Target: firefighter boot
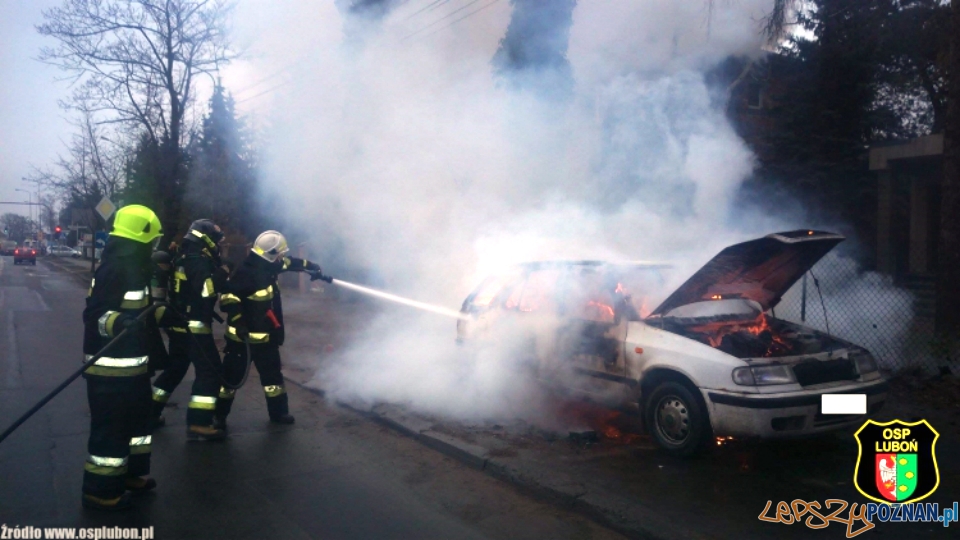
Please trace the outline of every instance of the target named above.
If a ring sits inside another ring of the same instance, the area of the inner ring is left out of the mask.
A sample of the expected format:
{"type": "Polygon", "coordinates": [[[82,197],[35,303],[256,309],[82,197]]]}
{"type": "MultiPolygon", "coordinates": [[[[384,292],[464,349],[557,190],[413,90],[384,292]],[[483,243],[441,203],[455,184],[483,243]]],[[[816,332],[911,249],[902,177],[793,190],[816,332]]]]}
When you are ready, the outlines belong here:
{"type": "Polygon", "coordinates": [[[141,477],[127,477],[125,480],[125,487],[128,492],[135,494],[145,493],[156,488],[157,483],[153,478],[141,477]]]}
{"type": "Polygon", "coordinates": [[[113,511],[125,510],[131,508],[132,504],[131,497],[127,492],[118,497],[111,499],[105,499],[86,494],[82,494],[82,506],[85,508],[98,510],[113,511]]]}
{"type": "Polygon", "coordinates": [[[295,422],[295,418],[288,413],[281,415],[275,416],[271,416],[270,419],[271,422],[281,424],[292,424],[295,422]]]}
{"type": "Polygon", "coordinates": [[[208,426],[190,425],[187,430],[187,437],[188,441],[220,441],[226,439],[226,434],[223,429],[219,429],[213,426],[208,426]]]}
{"type": "Polygon", "coordinates": [[[213,423],[213,427],[227,431],[227,424],[226,419],[230,412],[235,396],[236,390],[221,387],[218,397],[214,414],[213,423]]]}
{"type": "Polygon", "coordinates": [[[294,424],[294,417],[289,414],[288,396],[283,385],[273,385],[264,387],[268,411],[271,422],[282,424],[294,424]]]}
{"type": "Polygon", "coordinates": [[[155,429],[165,426],[165,419],[162,415],[164,409],[169,399],[169,392],[154,386],[152,390],[152,427],[155,429]]]}

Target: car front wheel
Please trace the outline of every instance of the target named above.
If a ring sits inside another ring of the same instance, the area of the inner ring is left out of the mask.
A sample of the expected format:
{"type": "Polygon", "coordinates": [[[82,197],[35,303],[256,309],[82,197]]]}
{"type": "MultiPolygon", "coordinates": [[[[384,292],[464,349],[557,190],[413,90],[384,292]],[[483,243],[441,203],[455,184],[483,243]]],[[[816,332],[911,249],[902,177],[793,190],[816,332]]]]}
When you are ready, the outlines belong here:
{"type": "Polygon", "coordinates": [[[711,429],[708,416],[702,400],[689,386],[676,381],[665,381],[656,386],[649,395],[644,406],[644,421],[648,430],[662,449],[673,455],[684,457],[693,456],[705,448],[711,434],[711,429]]]}

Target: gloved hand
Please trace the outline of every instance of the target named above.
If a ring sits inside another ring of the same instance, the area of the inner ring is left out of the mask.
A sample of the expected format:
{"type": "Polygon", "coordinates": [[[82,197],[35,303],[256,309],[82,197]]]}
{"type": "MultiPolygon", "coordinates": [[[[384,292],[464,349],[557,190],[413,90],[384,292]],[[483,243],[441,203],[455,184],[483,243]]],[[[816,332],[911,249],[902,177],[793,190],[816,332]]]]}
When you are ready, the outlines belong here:
{"type": "Polygon", "coordinates": [[[246,325],[241,325],[236,327],[236,333],[237,337],[241,339],[242,342],[247,342],[250,336],[250,332],[246,325]]]}
{"type": "Polygon", "coordinates": [[[313,262],[307,261],[306,264],[305,268],[307,272],[314,273],[321,273],[321,268],[318,264],[313,262]]]}
{"type": "Polygon", "coordinates": [[[126,313],[120,313],[114,323],[115,333],[116,334],[125,329],[129,329],[132,333],[144,326],[142,322],[136,317],[126,313]]]}

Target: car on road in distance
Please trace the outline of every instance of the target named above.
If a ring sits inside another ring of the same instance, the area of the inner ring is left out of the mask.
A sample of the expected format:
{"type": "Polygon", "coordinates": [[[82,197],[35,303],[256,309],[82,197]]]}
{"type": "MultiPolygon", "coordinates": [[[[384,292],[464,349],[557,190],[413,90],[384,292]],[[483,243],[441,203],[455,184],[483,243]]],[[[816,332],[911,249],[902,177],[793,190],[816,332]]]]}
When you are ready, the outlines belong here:
{"type": "Polygon", "coordinates": [[[845,237],[828,232],[803,230],[777,233],[725,248],[651,311],[644,301],[663,284],[663,265],[610,263],[601,261],[565,261],[528,263],[487,279],[465,299],[461,311],[470,319],[458,321],[458,341],[476,348],[506,342],[519,346],[519,356],[532,359],[537,378],[612,405],[638,406],[648,430],[661,448],[674,455],[689,456],[701,451],[713,437],[782,438],[807,436],[858,426],[882,407],[888,387],[872,354],[864,348],[817,330],[775,317],[772,311],[789,288],[845,237]],[[866,394],[867,414],[825,415],[820,405],[824,394],[866,394]]]}
{"type": "Polygon", "coordinates": [[[13,255],[15,250],[18,246],[16,241],[10,240],[0,240],[0,255],[13,255]]]}
{"type": "Polygon", "coordinates": [[[60,245],[53,245],[48,248],[49,255],[56,256],[68,256],[74,258],[79,258],[81,255],[79,251],[75,249],[68,246],[60,245]]]}
{"type": "Polygon", "coordinates": [[[21,246],[14,249],[14,264],[19,264],[28,263],[36,265],[37,250],[33,247],[21,246]]]}

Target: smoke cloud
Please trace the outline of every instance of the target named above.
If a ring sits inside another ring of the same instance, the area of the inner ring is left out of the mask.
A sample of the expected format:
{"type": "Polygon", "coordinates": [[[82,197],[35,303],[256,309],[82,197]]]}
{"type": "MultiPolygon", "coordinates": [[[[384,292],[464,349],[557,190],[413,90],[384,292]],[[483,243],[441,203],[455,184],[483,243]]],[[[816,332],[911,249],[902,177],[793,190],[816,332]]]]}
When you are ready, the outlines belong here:
{"type": "MultiPolygon", "coordinates": [[[[331,274],[362,271],[392,292],[455,308],[486,275],[517,262],[546,259],[666,260],[677,264],[676,281],[649,293],[654,305],[721,248],[745,239],[800,226],[799,219],[770,216],[732,203],[753,168],[753,157],[712,97],[702,73],[730,54],[757,55],[761,50],[758,22],[773,0],[720,1],[708,21],[706,2],[687,0],[581,2],[569,13],[547,13],[552,19],[538,22],[524,0],[477,3],[449,16],[466,1],[419,12],[427,2],[391,3],[392,9],[367,19],[350,8],[296,1],[282,16],[242,5],[240,31],[258,35],[260,64],[297,66],[284,77],[289,84],[258,102],[269,118],[264,189],[285,201],[289,218],[312,233],[312,251],[331,274]],[[516,52],[527,28],[541,45],[520,52],[540,58],[534,78],[515,55],[505,62],[505,48],[516,52]],[[562,93],[555,92],[558,81],[570,81],[562,93]],[[551,34],[552,21],[567,26],[551,34]]],[[[454,343],[454,321],[435,316],[387,310],[348,348],[321,369],[317,381],[334,397],[402,402],[424,411],[448,415],[530,414],[538,409],[529,384],[516,376],[508,354],[486,354],[467,362],[454,343]]]]}

